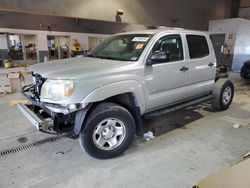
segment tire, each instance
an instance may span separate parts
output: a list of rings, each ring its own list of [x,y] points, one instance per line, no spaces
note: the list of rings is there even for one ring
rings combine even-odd
[[[243,79],[250,80],[250,61],[246,61],[243,65],[241,69],[241,70],[240,74]]]
[[[95,158],[102,159],[106,159],[115,157],[123,153],[130,145],[132,141],[135,134],[135,122],[130,112],[123,107],[114,103],[101,103],[95,107],[88,117],[85,125],[80,134],[79,140],[82,148],[91,156]]]
[[[234,92],[234,86],[232,82],[233,81],[223,79],[219,79],[215,84],[215,86],[212,92],[213,96],[213,100],[212,104],[215,109],[222,111],[228,109],[231,104],[232,100],[233,100]]]
[[[240,74],[243,79],[246,79],[245,75],[246,65],[244,64],[242,68],[241,67],[241,71]]]

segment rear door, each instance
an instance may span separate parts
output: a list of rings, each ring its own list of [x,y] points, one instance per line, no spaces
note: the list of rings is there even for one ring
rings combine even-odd
[[[211,91],[214,85],[216,72],[216,60],[213,49],[212,44],[209,38],[209,36],[205,35],[191,34],[187,34],[186,36],[186,40],[188,48],[188,53],[189,57],[187,61],[187,62],[189,69],[189,84],[193,89],[193,96],[205,94]]]

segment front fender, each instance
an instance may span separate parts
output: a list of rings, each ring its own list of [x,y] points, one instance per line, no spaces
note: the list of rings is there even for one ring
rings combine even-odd
[[[145,111],[145,98],[142,86],[141,84],[134,80],[129,80],[125,81],[121,81],[105,85],[98,88],[94,90],[85,97],[82,102],[85,103],[91,103],[104,100],[110,97],[121,94],[126,93],[132,93],[135,95],[136,99],[141,111],[141,113],[142,115]]]

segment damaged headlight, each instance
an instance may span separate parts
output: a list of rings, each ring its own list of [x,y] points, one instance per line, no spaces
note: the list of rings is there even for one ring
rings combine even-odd
[[[76,86],[77,82],[76,80],[61,80],[51,79],[47,79],[43,85],[42,87],[41,94],[41,99],[47,99],[55,101],[60,101],[65,99],[71,96]]]

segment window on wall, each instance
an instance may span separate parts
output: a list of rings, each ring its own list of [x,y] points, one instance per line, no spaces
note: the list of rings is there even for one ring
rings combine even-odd
[[[11,34],[8,36],[9,42],[9,54],[11,59],[14,60],[36,60],[37,58],[36,40],[36,36],[34,35],[23,35],[15,34]]]
[[[64,59],[69,57],[69,49],[70,37],[66,36],[47,36],[47,40],[49,55],[49,59],[51,60],[60,59]]]
[[[36,36],[34,35],[23,35],[23,41],[25,49],[25,57],[26,55],[25,59],[29,60],[33,60],[37,59],[37,55],[36,42]]]
[[[23,47],[21,39],[21,35],[15,34],[11,34],[8,36],[9,42],[9,54],[11,59],[14,60],[24,60]]]
[[[186,36],[189,49],[189,54],[191,59],[200,58],[204,57],[208,55],[209,55],[209,49],[207,41],[205,37],[204,36],[196,35],[188,35]]]
[[[57,59],[59,58],[58,51],[58,45],[59,47],[58,42],[58,37],[52,36],[47,36],[47,40],[49,55],[49,60]]]
[[[66,36],[60,36],[58,37],[59,51],[59,58],[62,59],[69,58],[69,51],[70,37]]]

